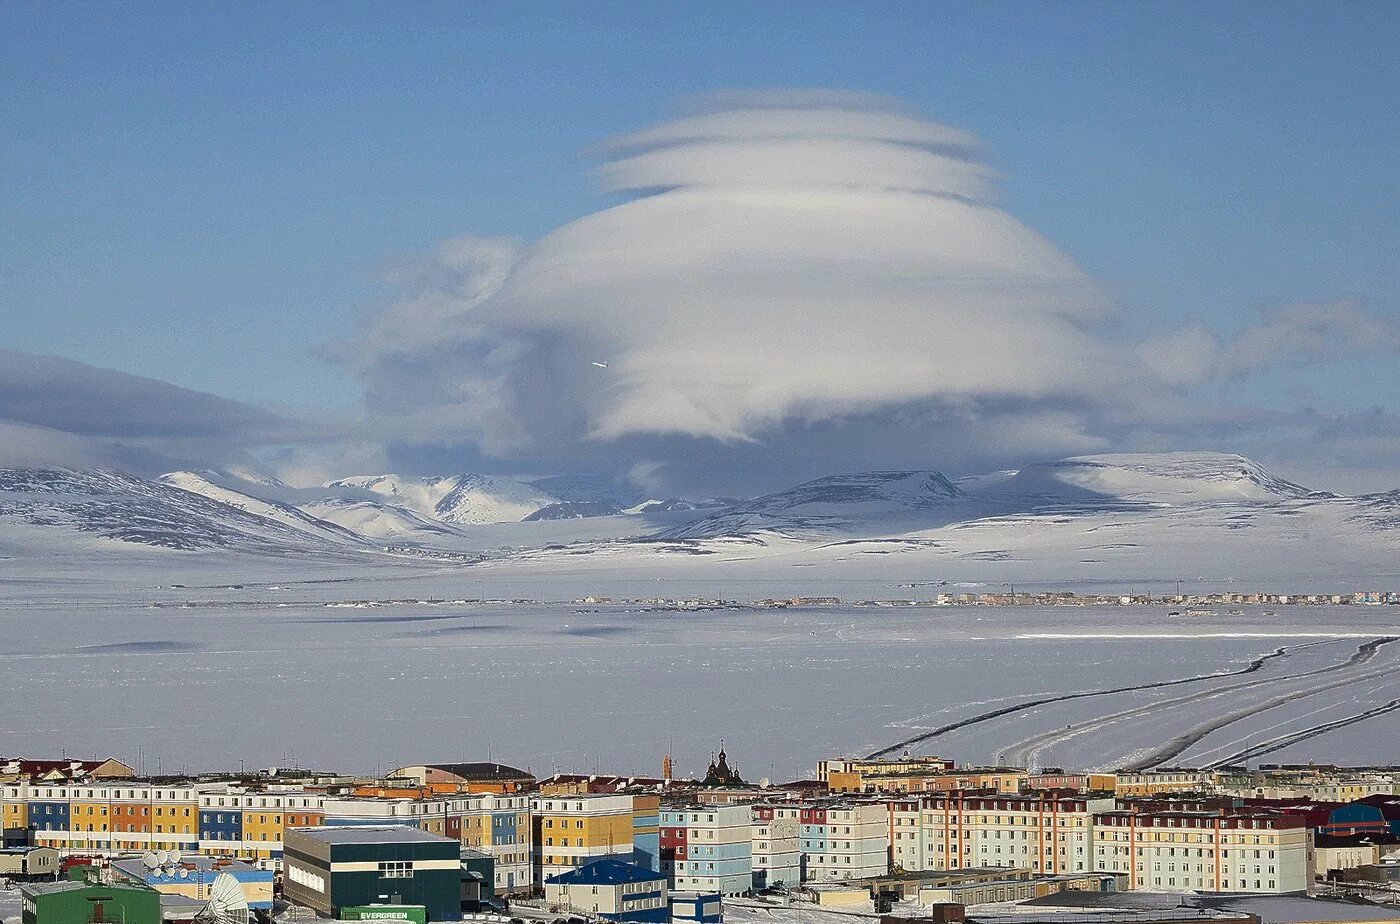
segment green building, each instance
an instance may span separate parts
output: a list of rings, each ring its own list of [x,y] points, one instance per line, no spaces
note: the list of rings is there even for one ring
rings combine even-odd
[[[422,905],[430,922],[460,920],[462,872],[459,841],[406,826],[363,825],[288,829],[284,835],[284,896],[292,902],[338,918],[346,907],[378,905]]]
[[[426,909],[419,905],[372,905],[368,906],[343,906],[340,910],[340,919],[348,921],[396,922],[394,924],[427,924]]]
[[[109,885],[80,881],[60,881],[20,885],[22,904],[21,924],[161,924],[160,894],[152,889],[130,885]]]

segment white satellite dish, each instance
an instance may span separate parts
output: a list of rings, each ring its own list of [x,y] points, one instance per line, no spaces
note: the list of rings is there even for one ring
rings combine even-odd
[[[169,852],[166,848],[155,851],[158,864],[162,866],[168,865],[171,862]]]
[[[759,782],[759,787],[763,789],[767,789],[771,786],[771,782],[768,777],[763,777]]]
[[[148,869],[154,869],[161,865],[158,857],[155,852],[149,851],[142,855],[141,859],[144,866]]]
[[[187,879],[189,876],[189,870],[183,867],[179,867],[177,871],[178,877],[182,879]]]
[[[173,864],[177,864],[181,863],[183,858],[182,853],[179,849],[172,849],[168,851],[169,857],[169,863]]]
[[[210,888],[208,901],[204,909],[197,915],[195,920],[207,924],[248,924],[249,916],[249,906],[241,884],[235,877],[226,872],[221,872],[215,878]]]

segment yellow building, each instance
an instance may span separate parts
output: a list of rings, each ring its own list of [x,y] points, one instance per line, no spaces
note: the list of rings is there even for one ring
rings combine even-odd
[[[1216,783],[1215,774],[1210,771],[1182,770],[1122,772],[1117,774],[1114,789],[1115,795],[1120,798],[1143,797],[1204,791],[1213,789]]]
[[[11,800],[7,797],[0,807],[0,828],[7,829],[25,828],[28,822],[27,807],[27,801]]]
[[[1000,793],[1016,793],[1025,789],[1028,774],[1025,770],[1008,768],[969,769],[955,772],[936,772],[899,770],[889,771],[879,767],[868,769],[828,769],[827,774],[828,790],[834,793],[878,793],[901,794],[966,790],[993,790]]]
[[[634,821],[634,796],[627,794],[542,797],[533,800],[533,854],[537,881],[608,855],[623,855],[629,858],[633,851]]]
[[[278,809],[245,809],[242,818],[242,826],[243,840],[257,844],[273,842],[280,848],[284,830],[283,813]]]

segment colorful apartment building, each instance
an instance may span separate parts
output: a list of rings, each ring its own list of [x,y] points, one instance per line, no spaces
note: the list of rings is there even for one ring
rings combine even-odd
[[[532,798],[532,856],[535,882],[542,883],[549,877],[603,857],[615,857],[630,862],[634,854],[634,795],[622,793],[539,797]],[[659,833],[655,854],[659,854]]]
[[[288,828],[310,826],[323,823],[322,796],[297,787],[279,787],[262,790],[252,790],[225,784],[220,788],[199,794],[199,849],[204,853],[248,859],[266,859],[281,856],[285,832]]]
[[[754,885],[753,856],[754,808],[747,804],[714,805],[678,804],[661,807],[660,819],[661,869],[673,890],[733,895],[749,891]]]
[[[646,793],[634,793],[632,797],[633,827],[633,847],[632,862],[655,872],[661,871],[660,826],[660,795]]]
[[[856,760],[843,758],[821,761],[818,765],[818,776],[832,794],[894,794],[987,789],[1013,794],[1027,788],[1028,773],[1024,769],[999,767],[955,769],[952,761],[935,757],[905,757],[897,759]]]
[[[530,796],[522,794],[485,794],[452,800],[449,811],[460,815],[460,839],[463,844],[492,856],[494,863],[495,889],[497,894],[512,894],[531,889],[534,884],[531,860],[532,838]]]

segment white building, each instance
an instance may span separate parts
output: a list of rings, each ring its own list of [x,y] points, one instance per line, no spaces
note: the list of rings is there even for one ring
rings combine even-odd
[[[799,809],[799,835],[805,880],[818,882],[868,878],[887,874],[889,870],[889,805],[884,802],[842,801],[804,804]]]
[[[1095,820],[1094,862],[1096,871],[1128,873],[1130,889],[1248,893],[1282,893],[1304,891],[1311,887],[1310,852],[1311,832],[1302,818],[1251,813],[1151,812],[1124,810],[1099,814]]]
[[[759,805],[754,808],[751,839],[753,887],[758,889],[776,886],[796,887],[802,880],[802,860],[800,830],[800,807],[796,805]]]

